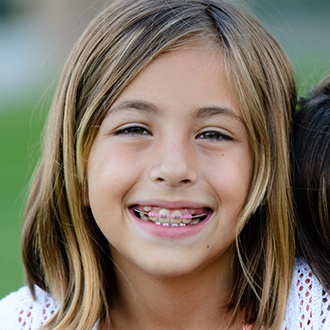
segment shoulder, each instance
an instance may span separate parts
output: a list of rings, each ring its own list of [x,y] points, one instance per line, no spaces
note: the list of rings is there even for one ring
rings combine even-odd
[[[57,309],[57,305],[53,298],[49,294],[37,287],[35,288],[36,299],[34,300],[28,287],[24,287],[19,290],[10,294],[6,297],[0,300],[0,330],[15,329],[38,329],[41,325],[47,321],[53,316]]]
[[[329,293],[326,292],[306,262],[302,259],[297,259],[295,265],[290,292],[287,304],[286,311],[285,324],[284,329],[290,330],[293,329],[299,329],[330,330],[330,298]]]

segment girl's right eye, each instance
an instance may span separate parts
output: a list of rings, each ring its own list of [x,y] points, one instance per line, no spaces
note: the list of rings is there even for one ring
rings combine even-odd
[[[117,130],[114,134],[115,135],[126,135],[130,136],[143,135],[150,135],[150,133],[145,127],[139,126],[127,126],[129,127],[124,127]]]

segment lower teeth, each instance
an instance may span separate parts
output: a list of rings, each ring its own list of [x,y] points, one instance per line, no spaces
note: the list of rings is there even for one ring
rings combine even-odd
[[[178,224],[174,223],[169,223],[153,222],[157,225],[165,227],[184,227],[187,225],[183,223]]]

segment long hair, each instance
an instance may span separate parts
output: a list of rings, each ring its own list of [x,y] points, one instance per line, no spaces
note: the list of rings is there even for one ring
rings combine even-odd
[[[90,208],[83,203],[86,165],[90,149],[99,127],[109,108],[126,86],[153,60],[163,53],[184,45],[195,45],[205,41],[218,45],[239,106],[249,137],[254,156],[254,172],[250,192],[238,223],[234,269],[234,289],[227,307],[235,312],[246,309],[246,322],[253,323],[256,330],[262,326],[278,328],[283,318],[292,274],[294,255],[288,147],[289,143],[289,125],[295,101],[295,87],[291,67],[282,49],[269,33],[247,12],[222,0],[134,0],[118,2],[101,12],[89,26],[74,48],[63,71],[52,107],[46,130],[43,153],[33,181],[27,203],[22,241],[23,258],[29,286],[33,294],[34,284],[51,293],[59,303],[59,310],[48,326],[53,329],[91,329],[97,320],[109,320],[113,296],[116,284],[107,241],[95,223]]]
[[[326,77],[306,98],[302,98],[299,103],[299,109],[294,118],[294,136],[293,159],[294,194],[296,207],[297,223],[297,246],[299,255],[305,258],[326,289],[330,292],[330,176],[330,77]]]

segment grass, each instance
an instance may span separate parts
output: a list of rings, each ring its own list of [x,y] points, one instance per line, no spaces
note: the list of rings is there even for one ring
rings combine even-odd
[[[38,158],[39,152],[38,143],[45,116],[40,110],[37,110],[27,104],[23,104],[9,107],[0,111],[0,152],[1,156],[0,167],[0,207],[1,211],[0,224],[0,260],[2,265],[0,273],[0,298],[18,288],[24,283],[23,269],[21,261],[20,244],[20,236],[24,203],[26,196],[28,183]]]

